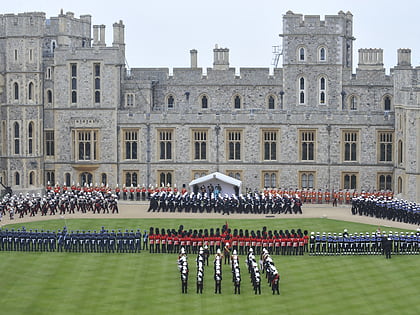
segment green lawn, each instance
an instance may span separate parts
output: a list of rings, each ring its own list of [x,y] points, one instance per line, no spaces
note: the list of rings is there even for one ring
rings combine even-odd
[[[394,256],[390,261],[381,256],[272,256],[281,276],[281,296],[273,296],[267,283],[263,280],[261,296],[254,296],[244,262],[241,256],[242,295],[234,295],[229,267],[225,267],[221,295],[214,295],[213,271],[211,264],[205,271],[204,294],[199,296],[195,292],[195,272],[194,255],[189,256],[190,273],[189,292],[186,296],[180,293],[181,289],[175,254],[116,254],[42,253],[0,252],[0,308],[2,314],[213,314],[225,312],[236,314],[303,314],[418,314],[417,308],[420,291],[420,256]],[[212,228],[221,227],[225,220],[120,219],[82,220],[60,220],[25,223],[26,229],[61,229],[65,222],[70,230],[99,229],[103,226],[108,229],[147,229],[151,226],[162,228],[177,228],[182,223],[186,229]],[[230,228],[259,229],[264,225],[269,229],[305,229],[322,232],[341,232],[345,227],[351,232],[372,232],[378,227],[324,219],[266,219],[262,220],[228,220]],[[22,223],[13,227],[20,228]]]

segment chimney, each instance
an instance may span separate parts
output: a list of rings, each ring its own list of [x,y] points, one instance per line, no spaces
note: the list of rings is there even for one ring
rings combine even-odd
[[[114,48],[116,46],[124,45],[124,40],[125,42],[124,35],[124,29],[125,27],[121,19],[118,23],[114,23],[113,26],[113,44]]]
[[[398,55],[398,62],[397,66],[410,67],[411,67],[411,49],[398,49],[397,53]]]
[[[105,39],[105,25],[101,24],[103,25],[99,25],[100,31],[100,36],[99,43],[97,43],[101,46],[106,46]]]
[[[98,40],[99,36],[99,25],[93,25],[93,45],[95,46],[99,44]]]
[[[190,50],[191,68],[197,68],[198,64],[197,63],[197,55],[198,53],[196,49],[191,49],[193,50]]]
[[[214,70],[228,70],[229,68],[229,49],[227,48],[218,48],[218,47],[217,43],[213,51],[214,53],[214,59],[213,66]]]

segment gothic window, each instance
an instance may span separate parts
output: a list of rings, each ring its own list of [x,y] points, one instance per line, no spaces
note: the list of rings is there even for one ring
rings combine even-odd
[[[234,98],[234,109],[241,109],[242,104],[241,104],[242,102],[241,97],[238,95],[237,94]]]
[[[269,104],[267,104],[268,109],[275,109],[276,99],[273,95],[269,95],[267,102]]]
[[[327,52],[325,47],[320,47],[319,50],[319,61],[326,61],[327,57],[327,55],[326,57]]]
[[[378,174],[378,181],[379,185],[378,187],[381,192],[382,189],[382,191],[386,190],[391,191],[392,189],[392,174]]]
[[[138,157],[138,130],[124,130],[124,143],[125,159],[130,160],[136,160]]]
[[[306,92],[305,87],[305,78],[301,77],[298,80],[299,93],[298,97],[299,101],[299,104],[305,104],[306,97],[305,96]]]
[[[129,107],[133,107],[134,105],[135,95],[132,93],[127,93],[126,96],[126,106]]]
[[[33,150],[34,134],[34,123],[32,122],[30,122],[28,126],[28,154],[33,154]]]
[[[70,173],[65,173],[65,184],[68,188],[71,184],[71,177]]]
[[[402,193],[403,191],[403,182],[402,177],[398,177],[397,193],[398,194]]]
[[[19,100],[19,85],[16,81],[13,85],[14,99],[15,100]]]
[[[32,100],[33,98],[34,89],[34,85],[31,81],[28,86],[28,100]]]
[[[326,79],[325,77],[321,77],[319,80],[319,104],[324,105],[326,104]]]
[[[306,59],[306,49],[304,47],[300,47],[298,50],[298,60],[301,61],[305,61]]]
[[[385,96],[383,101],[384,111],[391,111],[391,97],[389,96]]]
[[[314,188],[314,184],[315,172],[300,172],[300,189],[312,189]]]
[[[45,175],[45,179],[46,181],[45,185],[50,184],[54,184],[55,182],[55,175],[54,171],[46,171]]]
[[[241,180],[242,175],[240,174],[243,172],[239,171],[227,171],[227,175],[238,180]]]
[[[158,171],[158,179],[160,184],[165,186],[169,184],[169,186],[173,186],[173,171]]]
[[[393,148],[393,132],[389,131],[382,131],[384,132],[379,132],[379,142],[378,140],[379,148],[379,161],[382,162],[392,162],[393,158],[393,152],[392,154]]]
[[[173,155],[172,149],[173,145],[173,130],[160,130],[158,131],[159,137],[159,159],[162,160],[171,160]]]
[[[402,164],[403,162],[403,144],[402,140],[399,140],[398,143],[398,164]]]
[[[33,171],[32,170],[29,174],[29,185],[35,185],[35,172]]]
[[[171,95],[169,95],[167,99],[167,108],[169,109],[173,109],[175,104],[175,100],[173,96]]]
[[[344,161],[349,162],[353,162],[357,161],[358,141],[358,131],[344,131],[343,134],[343,145],[344,157]]]
[[[264,130],[263,133],[263,160],[266,161],[273,161],[277,160],[277,146],[278,132],[274,130]]]
[[[315,151],[316,135],[316,131],[314,130],[301,130],[300,133],[300,156],[302,161],[314,161],[315,159]]]
[[[264,182],[263,187],[268,188],[273,188],[277,187],[277,184],[278,172],[269,171],[265,171],[264,173],[263,171],[263,176]]]
[[[208,97],[205,95],[204,94],[201,98],[201,108],[203,109],[207,109],[208,107]]]
[[[242,132],[237,130],[233,131],[228,131],[227,134],[227,153],[228,160],[241,160],[241,144]]]
[[[55,155],[54,138],[54,131],[46,131],[45,134],[45,152],[46,156],[51,157]]]
[[[93,180],[93,175],[89,172],[83,172],[80,176],[80,182],[82,186],[90,186],[92,184]]]
[[[139,176],[138,171],[126,171],[124,177],[125,175],[125,186],[128,187],[134,186],[132,187],[137,187],[138,183],[138,178]]]
[[[350,95],[349,98],[349,102],[348,100],[349,105],[349,109],[352,110],[357,110],[358,108],[358,101],[357,96],[353,95]]]
[[[50,104],[52,103],[53,97],[52,92],[51,90],[47,90],[47,103]]]
[[[99,63],[95,63],[94,66],[94,95],[95,103],[100,103],[101,87],[101,81],[100,77],[101,73],[101,67]]]
[[[193,152],[194,160],[206,160],[207,158],[208,133],[208,131],[206,130],[193,130]]]
[[[20,176],[19,172],[15,172],[15,185],[18,186],[20,185]]]
[[[107,175],[106,173],[102,173],[101,176],[101,184],[105,186],[107,186],[108,182],[107,184]]]
[[[343,173],[342,176],[342,185],[343,189],[357,189],[358,175],[357,173]]]
[[[71,103],[77,103],[77,64],[73,63],[70,66],[71,70],[70,68],[71,75],[70,77],[71,83]]]
[[[81,161],[93,161],[98,159],[98,141],[99,143],[98,134],[98,130],[86,130],[80,129],[82,130],[74,130],[72,136],[73,134],[73,151],[75,159]]]
[[[19,123],[15,122],[13,126],[14,126],[14,154],[20,154],[20,130]]]

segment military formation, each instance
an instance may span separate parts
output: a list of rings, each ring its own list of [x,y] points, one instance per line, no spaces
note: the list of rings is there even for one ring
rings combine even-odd
[[[150,199],[149,212],[171,212],[204,213],[216,213],[224,215],[245,213],[258,214],[302,214],[302,203],[297,194],[293,197],[286,194],[282,196],[278,194],[263,194],[257,193],[242,195],[212,194],[197,192],[199,193],[187,193],[181,194],[180,192],[174,193],[172,192],[163,191],[151,194]]]
[[[329,233],[311,232],[310,239],[310,244],[309,255],[380,255],[387,254],[387,252],[399,255],[418,255],[420,251],[420,231],[415,232],[388,232],[382,231],[359,233],[350,233],[345,229],[343,233]]]
[[[68,231],[66,227],[61,230],[54,231],[46,230],[26,230],[24,226],[20,229],[14,230],[0,229],[0,251],[22,251],[45,252],[71,252],[94,253],[140,253],[142,248],[141,242],[142,238],[141,231],[127,230],[123,231],[107,230],[103,227],[100,231]]]
[[[99,191],[93,190],[89,191],[79,190],[72,190],[60,191],[48,190],[45,195],[38,194],[14,195],[6,194],[0,202],[0,211],[3,216],[8,215],[12,221],[17,215],[20,218],[27,216],[33,217],[39,215],[43,216],[73,214],[77,212],[84,213],[119,213],[118,200],[116,195],[106,191]]]
[[[226,264],[229,259],[230,252],[235,251],[240,255],[246,255],[251,246],[257,255],[261,254],[263,248],[266,248],[271,255],[304,255],[308,250],[309,238],[308,231],[299,229],[284,230],[268,230],[265,226],[261,230],[235,229],[230,229],[226,223],[222,228],[198,229],[192,229],[186,230],[182,224],[177,230],[173,229],[155,228],[151,227],[147,236],[149,240],[149,253],[179,253],[180,248],[184,248],[187,254],[197,254],[200,247],[204,247],[211,254],[215,254],[218,248],[223,250]]]
[[[409,202],[405,200],[395,198],[373,197],[366,197],[360,196],[352,199],[352,208],[351,210],[353,215],[367,216],[400,222],[417,225],[420,225],[420,204],[413,202]]]

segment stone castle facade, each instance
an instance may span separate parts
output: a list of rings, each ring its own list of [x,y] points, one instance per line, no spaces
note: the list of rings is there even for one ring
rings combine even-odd
[[[398,62],[388,76],[383,67],[383,49],[360,49],[356,73],[353,73],[353,22],[351,13],[340,12],[321,20],[319,16],[305,16],[288,11],[283,17],[282,47],[283,63],[281,68],[241,68],[237,70],[229,67],[229,49],[215,47],[213,67],[204,70],[197,65],[197,50],[191,50],[191,66],[187,68],[174,68],[171,74],[167,68],[127,68],[125,62],[124,23],[113,23],[113,46],[105,46],[105,25],[91,25],[91,15],[74,16],[70,11],[48,19],[44,13],[0,14],[0,176],[3,184],[18,192],[33,192],[42,190],[48,182],[70,185],[74,183],[145,186],[167,184],[181,186],[202,175],[218,171],[242,180],[244,188],[278,187],[295,189],[336,190],[391,190],[409,200],[420,202],[420,68],[411,66],[411,50],[398,49]]]

